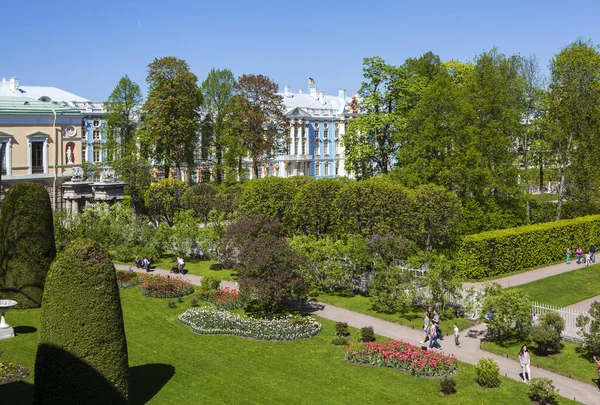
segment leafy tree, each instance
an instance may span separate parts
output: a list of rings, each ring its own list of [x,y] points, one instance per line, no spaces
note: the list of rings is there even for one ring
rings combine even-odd
[[[22,182],[16,184],[9,189],[3,200],[0,215],[0,293],[3,299],[12,299],[18,302],[17,308],[33,308],[40,307],[48,270],[56,255],[55,237],[50,199],[47,191],[41,184],[35,183]]]
[[[590,305],[589,316],[580,315],[577,319],[577,325],[580,329],[579,334],[583,339],[583,344],[581,345],[580,352],[589,359],[591,360],[593,356],[598,354],[600,351],[600,302],[595,301]]]
[[[227,144],[227,136],[230,132],[231,126],[232,105],[235,88],[235,79],[233,73],[228,69],[220,70],[211,69],[207,77],[200,86],[204,101],[202,110],[206,118],[207,122],[205,123],[208,130],[206,138],[203,138],[202,147],[206,152],[207,157],[216,168],[216,176],[215,180],[218,185],[223,181],[223,154]],[[214,158],[208,151],[210,150],[214,150]]]
[[[395,267],[405,265],[410,257],[417,253],[418,250],[415,243],[401,235],[397,235],[392,232],[386,234],[375,234],[366,238],[366,242],[369,253],[373,256],[373,259],[377,262],[376,267],[386,267],[390,266]]]
[[[426,287],[428,294],[423,297],[430,311],[437,308],[447,309],[447,296],[457,296],[461,283],[457,275],[455,264],[444,255],[431,253],[425,253],[411,258],[411,264],[413,268],[426,268],[425,275],[419,280],[424,287]]]
[[[495,285],[488,286],[485,291],[486,295],[482,305],[482,310],[484,314],[492,313],[491,319],[486,317],[485,320],[488,326],[488,333],[491,338],[497,341],[503,341],[511,339],[521,339],[525,338],[529,330],[531,305],[529,299],[525,293],[518,289],[503,289],[495,283]]]
[[[239,204],[240,212],[247,217],[251,217],[257,215],[263,215],[279,220],[285,227],[289,226],[293,200],[298,188],[295,182],[287,178],[271,177],[254,179],[244,184],[243,190],[239,198]]]
[[[217,195],[218,189],[213,185],[204,183],[200,183],[189,187],[182,196],[182,206],[188,210],[193,210],[195,217],[203,221],[207,226],[209,214],[213,208],[216,195]]]
[[[236,218],[239,216],[239,202],[243,189],[243,185],[240,183],[236,183],[224,186],[220,186],[214,200],[214,209],[223,214],[227,219]]]
[[[557,158],[560,174],[560,180],[556,210],[556,220],[560,220],[563,201],[566,197],[574,199],[582,209],[581,215],[593,210],[599,196],[600,181],[595,174],[600,161],[600,141],[599,137],[600,113],[600,54],[594,44],[579,39],[565,48],[552,59],[550,66],[551,77],[548,94],[547,134]]]
[[[329,179],[322,179],[308,182],[301,186],[295,194],[292,203],[292,217],[295,223],[294,228],[301,233],[313,235],[324,235],[334,232],[339,214],[337,207],[332,203],[348,179],[332,178]]]
[[[402,235],[411,235],[414,223],[414,201],[412,196],[399,184],[390,180],[379,178],[375,178],[367,180],[347,183],[338,193],[334,203],[340,215],[338,223],[338,233],[357,234],[364,236],[376,234],[384,234],[390,231]]]
[[[243,148],[250,154],[255,179],[259,177],[259,167],[262,163],[275,155],[279,140],[288,126],[284,113],[285,109],[282,96],[277,93],[278,85],[266,76],[260,75],[242,75],[235,85],[236,92],[239,96],[234,99],[234,125],[239,134]]]
[[[417,218],[420,245],[428,252],[431,248],[444,248],[450,246],[454,241],[457,235],[459,228],[459,224],[462,207],[460,201],[455,194],[449,191],[443,187],[432,184],[420,185],[415,191]]]
[[[403,270],[397,267],[388,266],[376,272],[373,279],[371,293],[370,291],[372,305],[376,310],[391,314],[403,311],[410,307],[413,298],[415,294],[414,287],[414,277],[412,272]]]
[[[199,121],[199,110],[202,104],[202,93],[197,84],[197,77],[190,71],[187,63],[183,60],[173,57],[165,57],[155,60],[148,65],[148,75],[146,80],[149,88],[148,97],[142,109],[144,114],[144,125],[143,130],[144,142],[152,158],[163,163],[166,178],[169,170],[173,166],[179,168],[185,164],[189,167],[193,167]]]
[[[555,353],[559,353],[561,350],[561,335],[565,328],[565,321],[558,313],[550,312],[542,316],[540,320],[540,325],[532,326],[531,331],[531,340],[537,344],[537,349],[539,354],[546,355],[548,348],[552,349]]]
[[[86,239],[77,239],[60,253],[52,265],[47,280],[41,315],[40,340],[35,363],[35,404],[77,403],[108,404],[127,404],[129,389],[129,371],[127,345],[119,292],[115,276],[115,271],[108,252],[99,243]]]
[[[144,194],[151,185],[152,177],[152,167],[146,160],[141,158],[136,155],[125,156],[113,163],[113,167],[117,176],[123,181],[127,183],[125,192],[129,194],[130,198],[130,207],[136,218],[140,215],[144,199]]]
[[[141,91],[139,86],[126,75],[120,79],[116,87],[110,95],[107,102],[105,103],[107,128],[107,142],[106,146],[109,151],[108,156],[117,159],[136,151],[135,131],[139,123],[140,114],[139,107],[143,100]]]
[[[145,202],[151,216],[163,220],[170,226],[172,226],[175,215],[182,207],[182,198],[188,187],[185,183],[179,180],[171,179],[167,178],[151,185],[145,193]]]

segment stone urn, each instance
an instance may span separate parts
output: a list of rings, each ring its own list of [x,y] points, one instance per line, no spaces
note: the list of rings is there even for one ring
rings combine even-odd
[[[17,305],[17,301],[11,300],[0,300],[0,312],[1,316],[0,321],[0,340],[3,339],[9,338],[14,336],[14,329],[7,324],[5,317],[5,313],[10,310]]]

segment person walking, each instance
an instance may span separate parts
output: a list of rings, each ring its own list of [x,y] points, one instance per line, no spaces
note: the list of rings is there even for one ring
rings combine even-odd
[[[455,344],[456,347],[461,348],[461,345],[459,341],[459,330],[456,323],[454,323],[453,326],[453,332],[454,336]]]
[[[595,255],[596,249],[595,244],[592,243],[592,244],[589,249],[591,263],[595,263]]]
[[[424,338],[421,342],[420,340],[421,345],[429,340],[430,326],[430,320],[428,316],[428,312],[426,311],[424,314],[424,320],[423,318],[424,325],[424,329],[423,327],[424,333]]]
[[[530,356],[526,345],[523,345],[519,353],[519,360],[522,368],[523,376],[522,374],[523,382],[528,383],[529,383],[531,378],[530,363]]]
[[[582,249],[580,246],[576,251],[577,260],[577,264],[581,264],[581,260],[583,253]]]
[[[443,340],[443,337],[442,332],[440,327],[441,317],[436,309],[435,311],[434,309],[433,322],[435,324],[436,328],[437,335],[436,335],[438,339]]]
[[[441,350],[442,349],[440,344],[439,344],[437,336],[438,336],[438,332],[437,327],[435,323],[432,323],[430,328],[430,332],[429,349],[435,348],[439,350]]]
[[[593,358],[596,363],[598,367],[597,369],[598,375],[598,384],[600,388],[600,359],[599,361],[595,355],[594,354]]]
[[[571,248],[569,247],[567,248],[566,257],[566,264],[570,264],[571,250]]]

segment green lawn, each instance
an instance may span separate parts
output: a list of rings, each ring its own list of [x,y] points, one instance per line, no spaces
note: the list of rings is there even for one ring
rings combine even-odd
[[[475,368],[461,363],[459,372],[455,377],[458,394],[445,399],[439,396],[440,380],[421,379],[389,369],[353,365],[343,360],[343,349],[330,344],[334,331],[334,323],[323,319],[323,331],[314,338],[295,342],[265,342],[236,337],[196,335],[177,321],[177,316],[189,306],[190,296],[176,309],[167,308],[167,300],[140,297],[138,286],[121,293],[128,342],[132,404],[333,404],[366,403],[389,404],[405,403],[410,404],[527,404],[527,385],[502,377],[502,386],[495,390],[478,389],[475,380]],[[7,322],[17,327],[18,337],[0,342],[4,361],[15,361],[33,369],[36,346],[39,336],[39,309],[9,312]],[[11,403],[25,405],[31,403],[33,377],[27,381],[0,386],[0,398],[11,398]],[[563,399],[560,404],[576,404],[572,401]]]
[[[598,378],[597,366],[593,361],[582,358],[575,350],[577,345],[563,341],[563,351],[559,354],[544,356],[540,356],[536,354],[536,347],[535,343],[528,346],[531,357],[531,362],[532,366],[546,369],[553,372],[584,382],[595,385]],[[482,348],[493,353],[509,357],[518,361],[518,354],[523,343],[519,342],[503,346],[493,342],[488,341],[483,343]]]
[[[204,277],[207,276],[211,276],[216,277],[222,280],[235,281],[235,271],[231,269],[220,269],[218,262],[205,260],[193,259],[185,259],[185,270],[190,274],[199,275]],[[154,258],[153,266],[161,269],[170,270],[175,264],[177,258],[171,255],[164,255],[158,258]],[[113,261],[116,264],[132,265],[134,263],[125,263],[117,261]]]
[[[572,261],[571,266],[580,266],[580,269],[539,280],[526,284],[513,287],[522,290],[528,294],[531,300],[561,307],[568,306],[600,294],[600,264],[585,267]]]
[[[375,311],[372,307],[369,297],[360,296],[346,297],[336,295],[324,294],[320,294],[316,299],[321,302],[340,307],[402,325],[411,327],[415,329],[423,329],[423,310],[419,309],[411,310],[401,314],[400,313],[390,314]],[[442,316],[441,328],[444,334],[451,334],[453,329],[453,323],[456,322],[460,330],[467,328],[474,323],[464,318],[444,319]]]

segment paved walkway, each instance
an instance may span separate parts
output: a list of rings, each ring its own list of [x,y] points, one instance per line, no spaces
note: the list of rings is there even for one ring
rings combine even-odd
[[[538,280],[552,276],[568,272],[582,268],[583,265],[579,265],[574,260],[569,265],[564,262],[550,266],[517,274],[496,279],[491,281],[499,283],[502,287],[507,288],[529,283]],[[463,289],[473,288],[478,289],[483,289],[484,282],[463,283]]]
[[[419,329],[413,329],[377,318],[326,304],[317,303],[312,306],[311,312],[315,315],[334,321],[346,322],[350,326],[357,328],[372,326],[377,334],[393,339],[406,341],[418,345],[423,338],[423,332]],[[454,347],[453,337],[449,336],[444,340],[440,341],[444,353],[453,354],[461,361],[475,365],[480,357],[491,357],[499,364],[500,372],[506,376],[518,381],[522,380],[520,376],[521,368],[518,362],[507,358],[484,351],[480,348],[481,340],[485,333],[486,325],[480,324],[461,332],[461,348]],[[560,391],[560,395],[589,405],[600,404],[600,391],[592,385],[581,382],[532,366],[532,377],[543,377],[551,379]],[[193,284],[201,285],[202,276],[188,274],[182,277]],[[152,269],[150,273],[180,277],[164,269]],[[222,281],[220,285],[237,288],[236,282]],[[125,265],[114,265],[119,270],[128,270],[129,266]],[[146,273],[141,269],[137,269],[133,265],[133,270],[140,273]],[[559,274],[565,271],[560,271],[554,274]],[[551,266],[556,267],[561,265]]]

